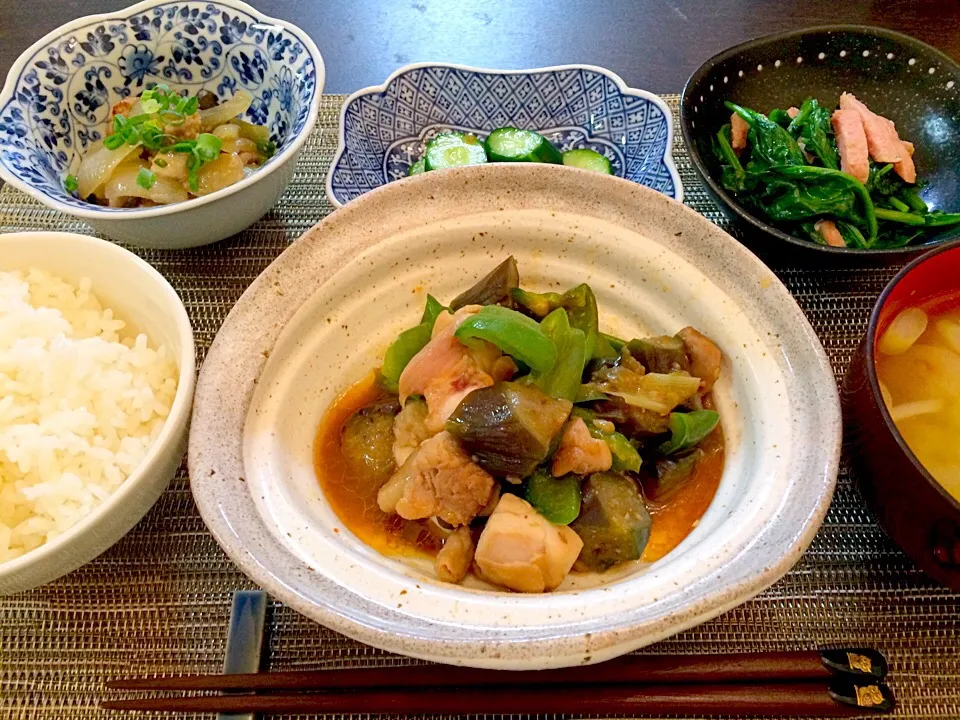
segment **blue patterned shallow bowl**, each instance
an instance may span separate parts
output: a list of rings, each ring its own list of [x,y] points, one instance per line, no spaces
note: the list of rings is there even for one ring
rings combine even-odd
[[[454,129],[483,136],[496,128],[509,125],[542,132],[562,150],[586,146],[610,158],[616,175],[659,191],[675,200],[682,201],[683,191],[672,157],[673,125],[670,110],[660,98],[643,90],[628,88],[619,76],[599,66],[569,65],[519,71],[486,70],[452,64],[418,63],[398,69],[383,85],[362,89],[348,98],[341,112],[339,145],[327,177],[327,196],[336,207],[392,180],[404,177],[410,165],[422,156],[426,142],[439,132]]]
[[[215,241],[245,228],[274,204],[292,176],[297,154],[316,121],[325,68],[317,47],[300,28],[265,16],[238,0],[169,2],[147,1],[114,13],[80,18],[52,32],[30,47],[12,67],[0,96],[0,177],[49,206],[85,219],[109,237],[152,247],[184,247]],[[245,119],[268,126],[279,151],[265,165],[239,183],[201,198],[166,206],[130,209],[103,208],[74,197],[63,188],[64,176],[75,172],[85,151],[105,133],[110,107],[121,99],[139,93],[158,81],[194,94],[203,88],[224,98],[244,88],[255,97]]]

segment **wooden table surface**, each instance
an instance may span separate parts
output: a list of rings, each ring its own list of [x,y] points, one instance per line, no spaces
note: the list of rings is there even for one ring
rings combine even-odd
[[[516,69],[575,62],[598,64],[620,74],[629,85],[661,93],[680,91],[688,76],[707,58],[730,45],[770,32],[828,23],[859,23],[883,26],[912,35],[960,59],[960,3],[956,0],[597,0],[275,0],[252,0],[263,12],[298,24],[314,38],[327,64],[326,92],[346,94],[364,86],[381,83],[394,69],[411,62],[431,60],[463,63],[484,67]],[[36,39],[73,18],[87,14],[111,12],[132,4],[132,0],[0,0],[0,72],[4,77],[17,56]]]

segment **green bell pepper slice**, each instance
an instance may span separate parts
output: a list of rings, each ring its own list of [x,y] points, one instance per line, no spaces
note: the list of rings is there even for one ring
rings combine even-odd
[[[455,331],[455,336],[462,341],[477,338],[490,342],[506,354],[518,360],[537,372],[546,373],[555,365],[557,357],[557,352],[552,340],[546,336],[536,321],[516,311],[497,305],[489,305],[464,320]]]
[[[540,323],[541,330],[553,343],[556,350],[556,361],[551,369],[544,373],[535,373],[534,382],[545,394],[558,399],[565,399],[573,402],[576,398],[579,390],[585,364],[587,360],[585,335],[581,330],[571,327],[567,313],[563,308],[558,308],[547,315]]]
[[[607,342],[601,342],[598,329],[598,311],[596,298],[588,284],[581,284],[561,294],[552,292],[546,293],[531,293],[518,288],[511,291],[513,300],[536,316],[542,318],[557,308],[566,309],[571,327],[581,330],[585,336],[587,359],[615,355]],[[598,355],[598,351],[605,354]]]
[[[386,351],[380,373],[382,383],[390,392],[397,392],[399,379],[403,371],[412,358],[423,349],[430,340],[436,319],[446,309],[434,296],[428,295],[424,312],[419,324],[400,333],[396,339]]]

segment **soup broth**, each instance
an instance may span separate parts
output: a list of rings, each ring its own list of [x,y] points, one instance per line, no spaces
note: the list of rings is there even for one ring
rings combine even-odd
[[[960,358],[960,293],[901,311],[886,330],[877,345],[876,367],[885,403],[900,433],[917,458],[936,480],[955,498],[960,501]]]

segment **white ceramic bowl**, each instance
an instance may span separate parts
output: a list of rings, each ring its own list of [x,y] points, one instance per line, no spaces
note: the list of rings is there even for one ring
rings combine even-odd
[[[174,1],[147,0],[120,11],[78,18],[52,31],[27,49],[12,66],[0,96],[0,177],[50,207],[82,219],[108,237],[137,246],[171,249],[203,245],[231,236],[253,223],[275,204],[291,180],[301,148],[315,125],[325,76],[323,59],[309,36],[296,26],[264,15],[239,0]],[[106,131],[110,107],[124,97],[138,94],[158,81],[193,94],[204,89],[226,98],[243,88],[255,98],[244,119],[268,127],[279,152],[244,180],[206,196],[166,206],[126,209],[99,207],[72,196],[62,186],[67,173],[76,173],[83,153]]]
[[[0,272],[36,266],[76,284],[84,277],[91,279],[95,293],[105,306],[114,309],[118,317],[148,336],[151,343],[166,345],[179,365],[178,387],[170,413],[158,438],[146,457],[119,489],[74,526],[49,542],[17,558],[0,564],[0,595],[15,593],[49,582],[77,568],[96,557],[123,537],[151,508],[176,472],[185,450],[196,372],[193,333],[186,311],[175,291],[155,269],[133,254],[109,242],[78,234],[49,232],[26,232],[0,235]]]
[[[193,493],[204,520],[231,558],[262,587],[304,614],[356,639],[392,651],[446,663],[514,669],[554,667],[601,661],[688,628],[750,598],[782,576],[807,548],[829,505],[838,466],[841,426],[836,384],[821,345],[795,302],[774,274],[730,236],[685,206],[631,182],[584,171],[540,165],[502,164],[426,174],[386,185],[347,204],[298,240],[251,285],[228,317],[208,353],[199,382],[189,452]],[[673,333],[688,323],[709,334],[726,353],[721,378],[715,390],[727,443],[726,465],[718,493],[696,529],[665,559],[612,575],[571,577],[557,593],[530,596],[442,584],[434,579],[431,565],[382,556],[352,536],[331,510],[314,477],[312,450],[318,421],[336,395],[375,367],[390,339],[419,316],[426,291],[449,300],[511,253],[518,259],[523,285],[543,291],[590,282],[600,303],[602,328],[620,335]]]

